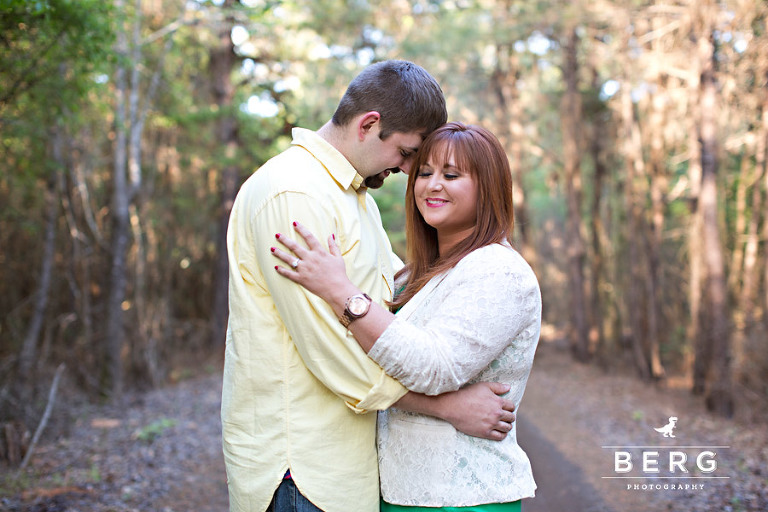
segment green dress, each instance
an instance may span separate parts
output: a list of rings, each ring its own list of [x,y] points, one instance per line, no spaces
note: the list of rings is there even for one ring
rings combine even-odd
[[[450,512],[522,512],[521,500],[507,503],[497,503],[485,504],[463,507],[427,507],[403,506],[390,504],[382,500],[380,510],[382,512],[420,512],[437,511]]]

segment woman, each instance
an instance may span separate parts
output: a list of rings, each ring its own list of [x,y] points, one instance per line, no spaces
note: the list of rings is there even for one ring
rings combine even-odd
[[[407,266],[395,277],[401,289],[391,306],[396,315],[367,299],[359,289],[347,279],[335,236],[329,238],[329,253],[312,234],[295,222],[296,230],[306,240],[308,249],[284,236],[278,238],[293,254],[272,247],[272,252],[291,267],[276,266],[276,271],[326,300],[369,356],[412,391],[437,395],[477,381],[507,382],[512,387],[506,396],[519,406],[528,378],[540,332],[541,302],[537,280],[530,267],[510,245],[513,228],[512,179],[507,157],[498,140],[484,128],[449,122],[425,138],[408,180],[406,196]],[[502,512],[520,510],[520,499],[533,496],[536,487],[527,456],[516,442],[515,426],[501,442],[490,441],[464,435],[442,420],[394,408],[379,415],[378,446],[383,511],[437,510],[486,511]]]

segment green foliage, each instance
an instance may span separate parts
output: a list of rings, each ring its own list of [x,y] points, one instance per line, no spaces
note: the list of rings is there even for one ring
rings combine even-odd
[[[323,0],[303,0],[295,3],[306,13],[304,26],[326,37],[335,39],[338,44],[353,46],[355,37],[359,37],[359,28],[370,22],[375,12],[369,2],[365,1]],[[354,30],[357,26],[358,30]]]
[[[93,82],[93,73],[101,69],[109,57],[113,31],[110,23],[111,3],[98,0],[49,0],[35,2],[8,2],[0,8],[0,31],[5,47],[0,57],[0,115],[6,116],[9,108],[25,94],[31,97],[27,107],[42,99],[47,110],[57,112],[66,107],[70,110],[76,110],[79,100]]]
[[[38,476],[25,471],[21,472],[11,471],[3,471],[0,475],[0,495],[5,496],[12,496],[36,485]]]
[[[49,0],[35,2],[21,1],[0,3],[0,128],[0,237],[3,255],[0,259],[0,281],[6,284],[0,299],[0,310],[9,313],[0,317],[0,327],[10,341],[0,352],[4,357],[22,339],[29,312],[23,305],[33,293],[42,256],[40,244],[44,230],[44,192],[52,176],[59,175],[71,155],[64,142],[67,133],[75,133],[84,126],[86,116],[98,103],[91,95],[102,96],[110,61],[112,38],[111,3],[98,0]],[[92,162],[97,160],[97,148],[84,137],[77,141],[78,150],[88,152]],[[55,156],[53,147],[54,133],[59,137],[61,154]]]
[[[144,442],[151,443],[160,436],[167,430],[173,427],[177,424],[177,420],[166,418],[161,418],[138,430],[134,434],[134,438]]]
[[[5,187],[0,187],[0,198],[6,187],[15,191],[14,196],[4,203],[9,207],[0,213],[0,219],[13,214],[14,208],[25,211],[30,205],[25,203],[24,198],[31,194],[39,198],[38,179],[46,176],[54,169],[45,156],[50,153],[51,130],[58,124],[58,129],[63,129],[60,120],[66,113],[67,123],[74,127],[78,120],[77,115],[91,90],[102,87],[95,80],[97,73],[103,72],[111,50],[112,33],[109,18],[111,10],[110,3],[96,0],[71,1],[63,0],[49,0],[44,2],[4,2],[0,8],[0,37],[5,45],[0,55],[0,130],[2,134],[0,153],[8,173],[5,177]]]
[[[102,481],[101,473],[98,466],[94,463],[95,464],[92,464],[89,470],[89,477],[90,481],[94,483],[98,483]]]
[[[394,251],[404,261],[406,252],[405,235],[405,209],[404,202],[407,180],[407,176],[403,173],[398,173],[387,178],[381,188],[370,191],[376,201],[382,216],[382,222],[388,235]]]

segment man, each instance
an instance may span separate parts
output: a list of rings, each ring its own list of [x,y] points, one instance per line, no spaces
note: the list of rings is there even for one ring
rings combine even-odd
[[[399,408],[415,410],[445,419],[464,432],[490,438],[503,436],[513,418],[512,406],[481,385],[437,398],[410,393],[367,357],[324,300],[281,278],[273,269],[275,262],[267,249],[281,233],[290,233],[292,221],[299,220],[322,240],[333,232],[342,250],[350,279],[379,304],[392,298],[394,266],[390,244],[383,229],[376,205],[364,186],[379,186],[391,172],[410,171],[411,159],[426,135],[447,120],[444,97],[436,81],[423,69],[407,61],[387,61],[369,66],[351,82],[331,121],[316,132],[295,128],[292,147],[268,161],[242,186],[232,210],[227,238],[230,270],[230,316],[228,325],[222,403],[223,443],[232,511],[256,512],[298,510],[334,512],[376,512],[379,507],[375,429],[376,415],[363,413],[387,408],[397,402]]]

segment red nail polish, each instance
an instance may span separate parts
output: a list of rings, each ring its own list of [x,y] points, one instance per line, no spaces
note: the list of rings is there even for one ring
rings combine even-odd
[[[270,248],[271,252],[275,252],[276,248],[274,247],[272,247]]]
[[[278,271],[278,266],[277,265],[274,267],[276,271],[277,269]]]
[[[276,239],[279,239],[281,235],[279,233],[275,235]]]
[[[294,221],[293,224],[294,228],[295,227],[297,226],[297,222]]]
[[[336,239],[335,234],[332,234],[332,237],[335,242]]]

